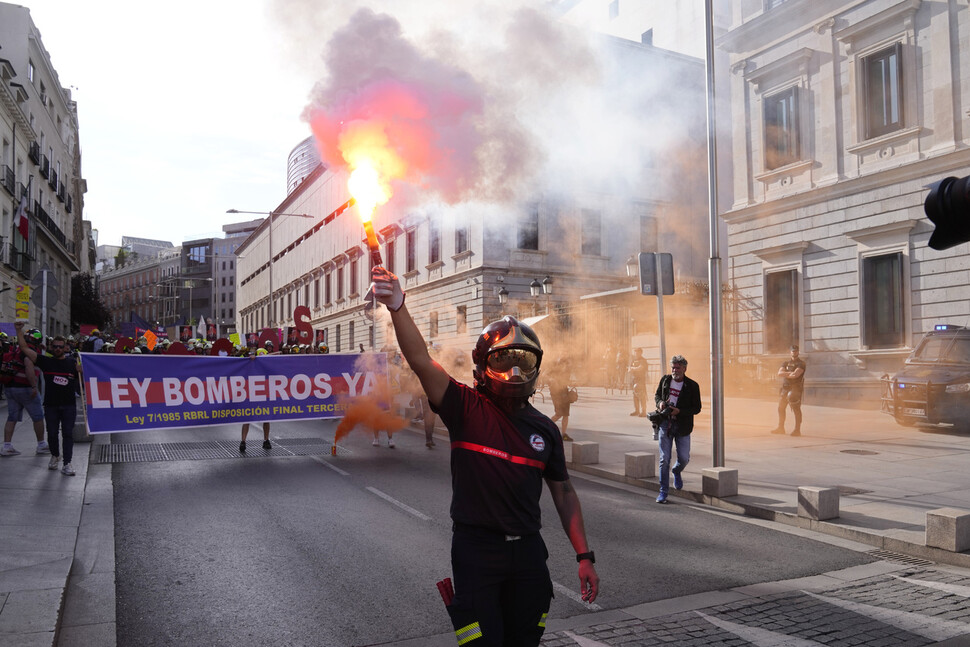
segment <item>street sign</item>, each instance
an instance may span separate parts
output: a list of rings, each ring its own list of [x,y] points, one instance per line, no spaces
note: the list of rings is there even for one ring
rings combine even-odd
[[[44,288],[39,288],[31,291],[30,299],[32,304],[40,309],[44,306],[43,299]],[[57,291],[52,287],[48,286],[47,291],[47,298],[46,305],[48,309],[52,308],[58,303],[59,295]]]
[[[55,288],[60,287],[59,283],[55,277],[55,274],[49,267],[46,262],[39,271],[33,276],[31,285],[35,288],[41,288],[44,283],[44,274],[47,273],[47,278],[46,282],[48,287]]]
[[[640,252],[638,258],[640,285],[640,292],[644,295],[674,295],[674,279],[671,253],[664,253]],[[657,263],[659,259],[660,270],[659,283],[657,273]]]

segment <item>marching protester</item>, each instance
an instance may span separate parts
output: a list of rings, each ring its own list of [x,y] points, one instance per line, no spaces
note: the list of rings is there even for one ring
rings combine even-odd
[[[46,454],[50,452],[48,444],[44,439],[44,412],[41,399],[38,372],[32,360],[26,356],[17,344],[13,344],[3,355],[3,364],[9,367],[12,372],[12,377],[6,388],[8,414],[4,429],[4,443],[0,451],[0,455],[5,457],[19,455],[20,451],[16,450],[12,444],[12,439],[16,425],[22,418],[23,411],[26,410],[32,422],[37,442],[35,454]],[[33,329],[29,331],[30,342],[39,349],[42,335],[39,330]]]
[[[15,322],[19,346],[27,359],[35,364],[43,373],[45,386],[44,393],[44,415],[46,423],[50,455],[49,470],[56,470],[61,456],[60,446],[63,442],[63,462],[61,473],[68,476],[74,476],[75,472],[72,465],[74,439],[73,434],[76,416],[76,396],[80,391],[78,365],[74,357],[67,353],[67,341],[62,335],[55,336],[49,346],[50,356],[42,354],[28,344],[24,334],[24,322]]]
[[[539,502],[544,479],[563,526],[576,554],[582,599],[591,603],[598,595],[599,580],[586,536],[580,503],[566,469],[563,443],[556,425],[528,402],[537,382],[543,351],[533,330],[509,315],[485,327],[473,351],[475,388],[459,383],[435,361],[405,304],[405,295],[397,277],[379,265],[372,268],[373,289],[377,299],[388,308],[401,352],[420,382],[431,406],[448,429],[451,442],[453,538],[451,555],[455,594],[448,608],[460,645],[474,639],[476,645],[539,645],[552,596],[552,584],[546,562],[547,550],[540,534],[541,518]]]

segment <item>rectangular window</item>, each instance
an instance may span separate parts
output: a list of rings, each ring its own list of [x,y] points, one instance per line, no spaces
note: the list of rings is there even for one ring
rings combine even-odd
[[[658,230],[657,219],[652,216],[640,216],[640,244],[639,251],[646,252],[659,250],[658,239]]]
[[[903,128],[903,110],[902,106],[903,94],[901,43],[896,44],[866,57],[862,60],[865,97],[866,139],[872,138]]]
[[[335,352],[338,353],[342,351],[341,338],[341,324],[337,324],[335,328]]]
[[[416,230],[411,230],[406,233],[406,274],[416,270]]]
[[[526,213],[520,217],[517,228],[517,249],[535,250],[539,250],[538,230],[539,232],[539,216],[538,203],[533,203],[528,206]]]
[[[799,336],[798,303],[798,271],[793,269],[785,271],[770,272],[765,275],[765,292],[764,296],[765,312],[765,351],[769,353],[785,353],[792,344],[798,344]]]
[[[455,231],[455,253],[460,254],[465,252],[468,250],[467,227],[462,225],[457,227]]]
[[[391,273],[395,273],[395,265],[396,239],[389,238],[385,244],[385,258],[384,256],[385,269]]]
[[[348,325],[348,334],[349,338],[348,347],[351,352],[356,352],[355,327],[355,322],[351,321]]]
[[[905,346],[903,311],[904,300],[903,287],[903,261],[901,252],[863,258],[863,273],[861,290],[863,323],[862,343],[869,348],[891,348]]]
[[[337,267],[336,278],[336,286],[337,300],[339,301],[343,300],[344,296],[344,288],[345,284],[344,277],[344,266]]]
[[[582,220],[581,229],[581,254],[588,255],[598,256],[602,254],[601,243],[601,213],[596,210],[590,210],[584,209],[581,216]]]
[[[792,87],[781,92],[765,97],[764,102],[765,132],[765,167],[769,170],[778,168],[795,162],[800,159],[800,143],[798,125],[798,87]]]
[[[318,277],[314,282],[314,308],[320,308],[320,280]]]
[[[324,303],[329,305],[332,301],[332,272],[327,272],[324,278],[325,296]]]
[[[358,259],[355,259],[350,262],[350,267],[349,271],[350,275],[349,279],[350,285],[350,295],[354,295],[358,294],[358,286],[359,264]]]
[[[438,336],[438,312],[431,312],[429,315],[429,338],[434,338]]]
[[[465,333],[467,329],[467,306],[463,305],[458,305],[456,311],[456,331],[459,335]]]
[[[434,218],[429,219],[429,264],[434,264],[440,262],[441,258],[441,235],[440,222]]]

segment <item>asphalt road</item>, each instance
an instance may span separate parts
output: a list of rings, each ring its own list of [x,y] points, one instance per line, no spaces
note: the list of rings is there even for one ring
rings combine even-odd
[[[445,633],[451,628],[434,583],[450,574],[450,484],[448,452],[441,438],[435,451],[425,449],[423,435],[404,431],[397,436],[397,449],[371,447],[369,434],[352,433],[337,456],[270,457],[252,449],[248,458],[114,464],[118,647],[168,645],[364,645]],[[870,561],[866,555],[715,514],[684,504],[659,505],[643,494],[574,476],[602,584],[597,610],[762,582],[812,575]],[[550,551],[549,566],[557,588],[550,616],[568,617],[589,612],[578,598],[575,560],[547,493],[543,498],[544,536]],[[113,443],[238,440],[238,426],[115,435]],[[273,438],[332,438],[335,423],[273,424]],[[259,448],[262,432],[251,430],[249,448]]]

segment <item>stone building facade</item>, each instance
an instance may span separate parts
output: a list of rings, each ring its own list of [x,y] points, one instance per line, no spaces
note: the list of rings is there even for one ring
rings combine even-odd
[[[56,294],[49,292],[47,313],[32,303],[28,322],[52,335],[69,333],[71,275],[88,267],[89,239],[82,221],[82,206],[86,185],[82,177],[77,110],[69,89],[63,88],[28,8],[0,2],[0,318],[10,321],[14,318],[15,288],[31,284],[43,269],[47,270],[48,285],[55,286]],[[15,218],[22,196],[26,196],[29,229],[26,239],[17,228]]]
[[[962,0],[790,0],[779,2],[736,0],[731,27],[716,43],[730,58],[731,78],[719,80],[719,92],[731,91],[730,113],[718,117],[733,125],[732,143],[733,185],[719,188],[730,193],[732,206],[723,216],[729,227],[730,262],[726,272],[732,298],[725,316],[728,355],[739,376],[769,385],[790,344],[798,344],[810,363],[805,384],[811,401],[851,401],[877,407],[881,374],[894,372],[923,333],[939,323],[966,325],[970,322],[970,262],[965,245],[941,252],[926,248],[932,225],[922,213],[927,185],[946,176],[970,174],[970,65],[970,7]]]

